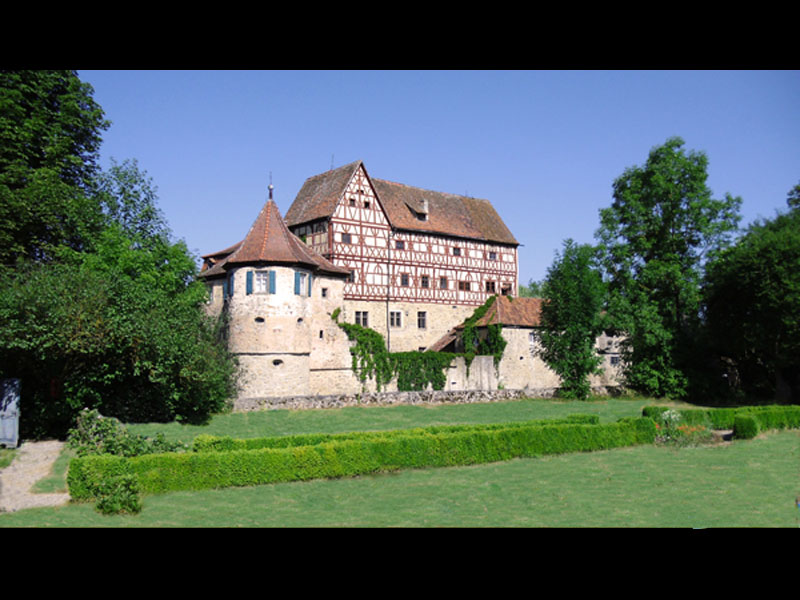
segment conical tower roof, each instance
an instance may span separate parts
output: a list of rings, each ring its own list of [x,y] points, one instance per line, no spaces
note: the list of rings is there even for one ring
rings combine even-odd
[[[315,252],[289,231],[274,201],[270,198],[260,212],[245,238],[225,262],[225,266],[258,263],[300,265],[313,270],[332,274],[349,275],[349,270],[334,265]]]

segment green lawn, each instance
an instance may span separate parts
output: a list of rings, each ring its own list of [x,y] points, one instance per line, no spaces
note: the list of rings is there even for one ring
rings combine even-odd
[[[89,504],[26,510],[0,516],[1,527],[797,527],[799,514],[794,501],[800,493],[800,432],[795,430],[762,434],[757,439],[697,448],[650,446],[528,459],[465,467],[401,471],[397,473],[326,481],[297,482],[202,492],[186,492],[143,497],[143,512],[135,516],[102,516]],[[612,399],[585,403],[535,400],[494,404],[424,407],[357,408],[311,411],[276,411],[216,417],[206,428],[146,425],[133,427],[139,433],[162,431],[174,439],[189,440],[199,433],[222,433],[241,437],[309,432],[384,429],[431,424],[496,422],[561,416],[575,412],[599,414],[602,422],[614,421],[621,416],[637,416],[650,401]]]

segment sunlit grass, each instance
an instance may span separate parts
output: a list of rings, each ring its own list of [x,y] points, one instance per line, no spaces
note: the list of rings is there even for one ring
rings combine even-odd
[[[451,468],[408,470],[389,474],[149,496],[143,498],[143,511],[137,516],[102,516],[91,503],[25,510],[0,516],[1,527],[538,527],[798,527],[799,513],[794,500],[800,493],[800,431],[764,433],[756,439],[711,446],[680,448],[654,445]],[[304,411],[274,411],[216,416],[206,427],[149,424],[131,426],[136,433],[151,435],[160,431],[172,439],[188,442],[201,433],[250,437],[299,433],[390,429],[438,424],[503,422],[559,417],[576,413],[598,414],[602,423],[640,414],[643,406],[656,403],[649,399],[608,399],[585,402],[542,400],[466,405],[366,407]],[[58,472],[47,485],[57,486]]]

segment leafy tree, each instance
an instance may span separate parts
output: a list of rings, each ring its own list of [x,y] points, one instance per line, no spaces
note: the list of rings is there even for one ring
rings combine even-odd
[[[800,275],[800,211],[794,209],[773,219],[755,222],[736,243],[708,267],[704,292],[706,321],[716,354],[733,367],[730,373],[739,389],[749,396],[797,401],[800,396]]]
[[[63,245],[79,249],[100,229],[102,219],[99,207],[89,193],[98,168],[97,161],[102,131],[109,127],[102,110],[93,100],[91,85],[81,82],[75,71],[15,71],[1,70],[0,75],[0,264],[12,264],[19,258],[52,259],[53,249]]]
[[[126,160],[119,164],[112,157],[110,170],[100,172],[93,182],[93,193],[100,204],[106,220],[119,225],[124,233],[139,244],[147,244],[168,239],[169,229],[165,219],[157,205],[157,190],[148,174],[140,168],[136,159]]]
[[[787,196],[787,204],[790,210],[796,210],[800,209],[800,184],[796,184],[790,191]]]
[[[605,298],[605,290],[601,275],[594,263],[594,249],[588,245],[577,245],[571,239],[565,241],[563,251],[555,260],[549,270],[543,286],[544,301],[541,316],[541,344],[540,357],[563,379],[559,394],[565,398],[586,399],[590,392],[589,376],[598,373],[601,360],[595,349],[596,338],[603,330],[603,321],[601,313]]]
[[[0,292],[0,376],[14,376],[23,379],[22,434],[31,436],[62,435],[82,408],[98,409],[102,414],[126,421],[199,421],[223,409],[233,390],[235,364],[220,339],[219,326],[204,315],[201,306],[206,296],[203,284],[192,279],[197,267],[182,243],[166,244],[150,249],[139,248],[116,226],[109,226],[99,237],[96,253],[76,252],[65,262],[30,263],[6,272]]]
[[[519,297],[541,297],[543,292],[543,281],[535,281],[530,279],[527,285],[519,285]]]
[[[654,396],[683,397],[687,392],[689,383],[685,367],[697,358],[690,354],[699,321],[700,289],[704,264],[726,245],[737,228],[741,200],[726,194],[724,199],[713,199],[706,184],[708,160],[704,152],[684,151],[682,139],[674,137],[651,151],[644,166],[629,167],[613,184],[613,205],[600,211],[601,225],[596,235],[603,255],[603,266],[609,285],[609,312],[615,320],[615,327],[627,333],[623,348],[627,382],[630,387]]]
[[[92,100],[92,88],[79,80],[74,71],[0,71],[0,377],[22,378],[21,429],[24,436],[63,435],[81,408],[93,408],[123,420],[202,420],[222,409],[235,388],[235,364],[220,335],[220,323],[208,320],[202,306],[207,295],[203,284],[196,281],[196,264],[183,242],[173,243],[166,223],[157,207],[156,188],[134,160],[113,165],[106,173],[97,168],[97,157],[102,132],[108,125],[99,106]]]

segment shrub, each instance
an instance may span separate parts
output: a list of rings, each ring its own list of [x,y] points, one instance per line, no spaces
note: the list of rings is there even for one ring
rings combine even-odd
[[[68,482],[72,496],[85,497],[93,492],[91,482],[108,474],[136,473],[143,493],[206,489],[357,475],[408,468],[465,465],[558,453],[599,450],[653,442],[655,438],[654,422],[647,418],[634,418],[608,424],[569,423],[524,425],[444,427],[433,433],[432,428],[381,433],[345,434],[307,445],[185,453],[152,454],[129,458],[94,456],[72,459]],[[231,444],[230,438],[225,438],[222,444]],[[206,437],[202,443],[213,441]]]
[[[758,423],[752,414],[743,413],[736,416],[734,420],[734,437],[738,439],[751,439],[756,437],[760,430]]]
[[[96,490],[96,509],[103,514],[136,514],[140,512],[142,507],[140,497],[138,479],[134,475],[124,474],[102,479]]]
[[[132,433],[116,418],[103,416],[96,410],[82,410],[77,417],[75,427],[69,430],[67,441],[67,446],[77,451],[78,456],[84,456],[94,454],[108,454],[129,457],[152,453],[170,452],[185,448],[182,444],[175,442],[168,442],[163,434],[159,433],[155,438],[147,438]]]

